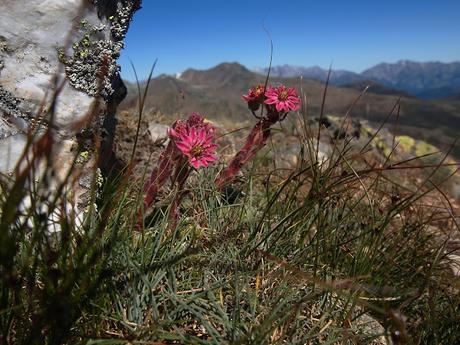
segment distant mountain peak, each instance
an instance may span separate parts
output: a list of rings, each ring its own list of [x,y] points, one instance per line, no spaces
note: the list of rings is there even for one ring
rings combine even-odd
[[[278,77],[282,77],[286,78],[303,76],[304,77],[325,81],[327,77],[329,71],[319,66],[306,67],[284,64],[285,65],[272,66],[270,72],[271,76]],[[333,84],[339,85],[356,81],[360,80],[359,75],[353,72],[342,70],[332,70],[331,73],[330,79]],[[263,74],[267,74],[269,68],[259,68],[254,70],[257,73]]]
[[[208,73],[213,71],[224,72],[250,72],[246,67],[241,64],[237,62],[225,62],[217,65],[208,69],[197,69],[191,68],[187,69],[181,73],[182,76],[186,75],[190,73],[204,73],[204,72]]]
[[[183,72],[180,76],[180,80],[188,81],[200,85],[216,84],[223,83],[227,83],[234,79],[247,79],[254,73],[238,62],[226,62],[217,65],[209,69],[204,70],[192,69],[188,69]]]
[[[438,61],[422,62],[418,62],[406,59],[402,59],[394,63],[380,63],[360,73],[343,70],[331,70],[330,81],[333,85],[343,86],[355,85],[360,82],[372,81],[394,90],[400,90],[404,93],[427,99],[446,98],[460,93],[460,62],[443,63]],[[284,64],[283,65],[273,66],[271,70],[271,75],[275,77],[297,77],[302,76],[319,80],[324,82],[328,74],[328,70],[318,66],[306,67]],[[259,68],[254,71],[263,74],[267,74],[268,68]],[[390,90],[385,90],[385,92],[390,92]]]
[[[456,93],[460,92],[460,62],[444,63],[436,61],[426,62],[418,62],[407,60],[401,60],[396,63],[379,64],[362,72],[361,75],[365,77],[376,81],[386,86],[406,91],[421,98],[431,99],[448,97]]]
[[[214,67],[215,68],[216,68],[235,69],[248,71],[248,69],[243,65],[237,62],[223,62],[225,63],[221,63]]]

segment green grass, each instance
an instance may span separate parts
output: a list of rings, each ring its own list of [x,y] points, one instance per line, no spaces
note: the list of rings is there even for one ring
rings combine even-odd
[[[238,197],[230,202],[214,187],[213,180],[220,166],[198,171],[190,180],[177,227],[171,227],[168,221],[169,204],[174,192],[167,192],[154,210],[149,223],[141,233],[134,230],[142,200],[142,181],[132,180],[129,169],[115,182],[99,187],[97,172],[93,172],[91,195],[83,225],[76,224],[67,203],[66,191],[76,166],[71,167],[68,180],[56,184],[50,146],[30,143],[35,162],[42,162],[46,168],[41,172],[32,165],[16,170],[15,180],[2,178],[0,201],[0,344],[363,344],[392,339],[393,343],[434,344],[460,343],[460,313],[459,280],[451,273],[448,241],[439,229],[458,234],[457,221],[444,197],[430,179],[435,168],[429,168],[424,180],[411,187],[399,185],[402,170],[369,167],[362,158],[370,156],[349,139],[339,143],[331,157],[323,163],[316,161],[315,139],[303,118],[299,116],[299,164],[291,170],[276,169],[276,162],[262,152],[246,171],[241,181],[233,186],[238,192]],[[49,233],[50,221],[58,223],[62,231]]]

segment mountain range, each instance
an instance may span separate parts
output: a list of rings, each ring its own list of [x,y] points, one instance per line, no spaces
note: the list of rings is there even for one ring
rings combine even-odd
[[[151,80],[147,94],[145,106],[148,113],[161,113],[171,117],[180,116],[195,111],[224,124],[238,124],[254,120],[242,98],[249,88],[259,83],[265,83],[265,76],[250,70],[237,63],[223,63],[206,70],[188,69],[178,76],[162,75]],[[349,115],[360,119],[364,119],[377,126],[383,123],[401,95],[399,117],[392,116],[387,124],[399,134],[407,134],[415,138],[424,140],[443,149],[447,149],[460,132],[460,99],[455,97],[444,100],[424,100],[408,96],[390,88],[374,83],[369,90],[354,106]],[[318,79],[291,77],[278,77],[272,76],[269,82],[276,85],[280,83],[302,89],[305,96],[309,117],[319,117],[325,87],[325,83]],[[325,114],[344,115],[360,95],[365,85],[354,84],[348,87],[329,85],[325,105]],[[135,85],[127,82],[128,96],[121,105],[122,109],[135,112],[138,97]],[[456,146],[454,150],[455,156],[460,157],[460,146]],[[144,82],[140,88],[146,87]]]
[[[437,99],[448,98],[460,94],[460,62],[443,63],[441,62],[417,62],[406,60],[401,60],[395,63],[382,63],[365,70],[361,73],[357,73],[345,70],[331,70],[330,82],[335,85],[341,86],[345,85],[348,86],[368,81],[380,84],[383,86],[423,99]],[[324,82],[327,78],[328,70],[317,66],[311,67],[307,67],[288,65],[281,65],[277,66],[273,66],[270,73],[275,77],[297,77],[301,76],[316,79]],[[263,74],[267,74],[268,68],[256,68],[255,72]]]

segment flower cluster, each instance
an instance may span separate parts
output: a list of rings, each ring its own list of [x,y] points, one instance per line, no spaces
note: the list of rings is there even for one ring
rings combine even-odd
[[[252,88],[242,97],[247,103],[250,110],[259,120],[250,133],[246,140],[245,144],[238,152],[225,169],[221,170],[215,181],[218,188],[222,187],[232,181],[236,175],[248,161],[254,157],[266,144],[271,132],[271,126],[285,118],[290,111],[294,111],[300,109],[300,99],[297,94],[295,88],[287,88],[283,85],[276,87],[269,86],[266,90],[265,85],[259,85]],[[262,106],[266,107],[266,114],[263,116],[258,116],[254,113]]]
[[[267,112],[266,118],[273,122],[273,123],[284,119],[289,112],[297,110],[300,108],[300,100],[294,87],[288,88],[283,85],[277,87],[269,86],[266,90],[264,85],[257,85],[249,90],[247,94],[242,97],[247,103],[249,108],[253,113],[258,110],[263,104]]]
[[[259,84],[249,90],[247,95],[242,96],[244,100],[248,103],[248,108],[252,111],[256,111],[259,109],[260,105],[264,103],[265,99],[265,86],[261,84]]]
[[[173,228],[179,216],[179,207],[184,196],[190,192],[185,189],[186,181],[192,170],[203,167],[207,167],[218,159],[216,155],[215,132],[214,126],[197,113],[192,113],[187,120],[177,120],[167,131],[170,141],[165,149],[161,154],[157,165],[152,171],[151,175],[145,186],[144,209],[148,208],[155,200],[160,190],[169,179],[177,191],[171,205],[170,215]],[[233,180],[236,175],[246,163],[250,161],[266,144],[270,136],[271,127],[276,123],[283,120],[289,112],[300,109],[300,100],[294,88],[287,88],[283,85],[276,87],[259,85],[249,90],[243,98],[247,103],[249,108],[253,114],[262,107],[267,111],[263,116],[256,116],[259,120],[254,126],[246,140],[245,144],[238,152],[226,168],[220,171],[215,180],[216,188],[221,188]],[[139,212],[139,221],[136,227],[141,230],[143,218]]]
[[[217,160],[216,152],[217,146],[214,142],[214,126],[208,122],[200,115],[196,113],[192,113],[186,122],[179,120],[168,130],[168,134],[182,154],[186,156],[190,165],[195,168],[206,167],[211,163]]]
[[[167,133],[170,139],[169,143],[165,149],[161,154],[157,165],[152,171],[150,177],[144,187],[145,194],[144,201],[144,209],[150,207],[157,197],[160,190],[166,182],[170,179],[178,192],[175,197],[172,203],[171,212],[172,220],[174,225],[178,215],[178,208],[184,194],[184,186],[192,168],[208,167],[209,164],[217,160],[216,152],[217,146],[215,143],[214,126],[208,122],[198,113],[192,113],[186,121],[178,120],[169,128]],[[142,229],[142,214],[139,212],[139,221],[135,228]]]

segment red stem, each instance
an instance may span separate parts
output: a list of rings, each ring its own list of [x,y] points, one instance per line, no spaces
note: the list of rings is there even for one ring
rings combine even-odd
[[[215,183],[218,188],[221,188],[233,180],[235,176],[249,160],[253,158],[265,145],[270,135],[270,127],[275,123],[268,119],[262,119],[255,125],[248,136],[245,144],[235,156],[230,163],[228,167],[221,171],[216,178]]]

